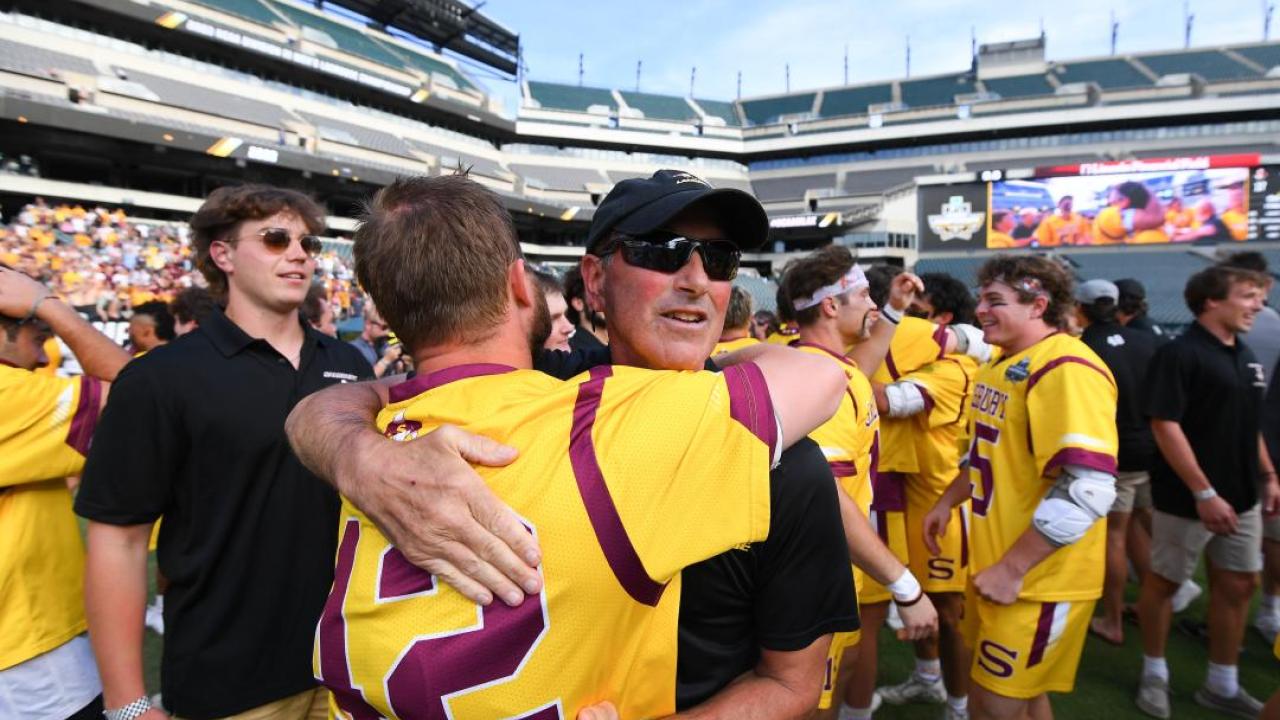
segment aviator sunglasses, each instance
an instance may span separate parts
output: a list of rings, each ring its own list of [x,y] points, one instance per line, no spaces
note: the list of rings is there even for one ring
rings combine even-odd
[[[741,253],[737,246],[726,240],[703,240],[681,236],[667,231],[655,231],[647,234],[634,236],[623,236],[610,247],[599,254],[602,258],[617,251],[628,264],[645,269],[670,274],[677,272],[689,261],[695,251],[701,254],[704,269],[709,279],[715,281],[730,281],[736,277]]]
[[[270,227],[258,231],[255,235],[260,238],[264,246],[275,253],[283,253],[290,245],[292,238],[288,230],[284,228]],[[305,234],[298,237],[299,242],[304,251],[311,256],[318,255],[322,248],[322,244],[319,237],[309,234]]]

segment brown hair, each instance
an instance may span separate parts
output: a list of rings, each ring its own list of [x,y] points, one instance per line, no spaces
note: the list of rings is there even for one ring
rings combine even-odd
[[[451,341],[476,342],[491,335],[506,313],[508,300],[507,275],[510,264],[522,256],[512,220],[496,194],[462,174],[445,176],[400,178],[379,191],[371,200],[354,239],[355,272],[360,283],[370,295],[384,319],[411,352]]]
[[[191,287],[183,290],[177,294],[171,304],[171,310],[176,319],[184,324],[194,321],[198,324],[205,322],[207,317],[218,307],[216,300],[208,290],[198,287]]]
[[[1188,278],[1184,291],[1184,299],[1188,308],[1194,316],[1199,316],[1204,312],[1206,303],[1210,300],[1220,301],[1227,298],[1233,285],[1240,283],[1251,284],[1264,289],[1267,287],[1267,275],[1253,270],[1226,264],[1217,264],[1204,269]]]
[[[208,282],[212,294],[216,297],[224,297],[227,290],[226,275],[210,258],[210,246],[215,241],[236,242],[235,234],[242,222],[265,219],[282,212],[294,213],[306,226],[309,233],[320,234],[325,230],[325,214],[322,208],[308,196],[297,191],[263,185],[248,185],[220,187],[212,192],[190,220],[196,265]]]
[[[319,323],[324,313],[324,307],[329,301],[328,291],[321,283],[314,283],[309,287],[303,302],[299,307],[299,313],[304,320],[314,327]]]
[[[751,320],[752,312],[752,300],[750,294],[743,288],[736,285],[732,287],[724,322],[724,329],[737,329],[747,327]]]
[[[792,263],[786,270],[780,289],[780,297],[785,295],[790,306],[794,309],[791,299],[812,297],[819,289],[836,282],[854,266],[855,260],[851,252],[844,246],[830,245]],[[819,317],[819,306],[815,306],[794,312],[794,316],[799,325],[806,326],[815,322]]]
[[[978,270],[977,277],[979,288],[996,281],[1008,285],[1015,290],[1019,303],[1031,304],[1039,294],[1045,294],[1049,300],[1042,319],[1046,324],[1061,329],[1066,327],[1068,313],[1074,309],[1073,287],[1074,279],[1062,265],[1050,259],[1037,255],[998,255],[985,262]]]

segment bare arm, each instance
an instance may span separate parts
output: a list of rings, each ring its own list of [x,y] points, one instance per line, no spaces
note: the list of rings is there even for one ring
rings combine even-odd
[[[143,618],[146,599],[146,557],[151,525],[115,526],[91,521],[88,525],[87,544],[88,548],[85,575],[85,606],[91,641],[103,686],[103,703],[109,709],[119,708],[145,695],[142,662]],[[142,716],[149,720],[168,717],[155,709]]]
[[[950,520],[952,509],[971,497],[972,486],[968,478],[967,468],[963,464],[956,477],[924,518],[923,526],[924,542],[931,555],[936,557],[942,552],[936,539],[945,533]]]
[[[774,344],[760,343],[713,359],[718,366],[723,368],[747,362],[754,362],[764,375],[776,413],[782,426],[782,442],[784,448],[789,447],[831,418],[837,410],[848,381],[844,371],[834,359]]]
[[[1151,424],[1154,438],[1162,455],[1184,484],[1193,494],[1209,490],[1212,486],[1199,464],[1187,438],[1177,421],[1153,418]],[[1234,534],[1239,520],[1234,510],[1222,497],[1215,496],[1204,500],[1197,500],[1196,505],[1197,512],[1207,529],[1218,534]]]
[[[743,675],[705,702],[671,717],[682,720],[781,720],[807,718],[817,705],[821,691],[824,667],[830,644],[831,635],[823,635],[801,651],[783,652],[762,649],[761,657],[753,671]]]
[[[1265,516],[1273,516],[1280,512],[1280,484],[1265,441],[1261,432],[1258,436],[1262,508]]]
[[[1017,598],[1025,575],[1055,552],[1059,548],[1054,547],[1037,531],[1032,527],[1028,527],[996,564],[990,566],[979,573],[972,580],[976,591],[983,597],[999,604],[1012,604]]]
[[[371,382],[333,386],[303,399],[286,421],[286,432],[299,459],[369,516],[410,562],[432,573],[477,603],[488,604],[495,594],[513,606],[523,601],[525,592],[537,593],[542,583],[534,568],[542,561],[536,544],[512,511],[495,497],[468,462],[492,466],[506,465],[515,459],[516,450],[447,425],[409,443],[390,442],[374,428],[374,419],[387,400],[387,388],[398,380],[394,378]]]
[[[48,324],[54,333],[66,343],[81,365],[87,375],[110,382],[130,359],[128,353],[90,325],[72,308],[51,295],[50,291],[43,285],[20,272],[0,267],[0,314],[16,319],[24,319],[35,308],[35,317]]]

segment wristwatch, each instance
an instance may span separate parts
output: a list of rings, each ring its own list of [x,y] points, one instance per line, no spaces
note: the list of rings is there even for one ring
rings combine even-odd
[[[147,696],[143,696],[122,707],[112,710],[104,710],[103,714],[106,720],[134,720],[149,711],[153,706],[150,700]]]
[[[1212,487],[1199,491],[1194,492],[1193,495],[1196,501],[1205,501],[1218,496],[1217,491]]]

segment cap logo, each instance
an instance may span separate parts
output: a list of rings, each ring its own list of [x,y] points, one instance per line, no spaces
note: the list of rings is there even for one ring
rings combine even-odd
[[[683,172],[673,173],[673,178],[676,184],[691,183],[699,184],[705,186],[710,187],[710,184],[703,180],[689,173]]]

